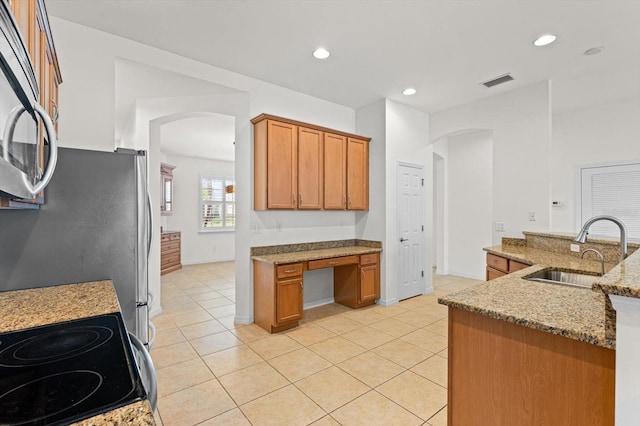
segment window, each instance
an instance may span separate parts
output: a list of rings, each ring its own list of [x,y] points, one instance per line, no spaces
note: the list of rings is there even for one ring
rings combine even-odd
[[[581,196],[580,225],[590,218],[597,215],[610,215],[621,219],[627,229],[627,236],[635,240],[640,238],[640,163],[626,163],[580,168]],[[598,221],[590,228],[590,235],[619,238],[619,231],[616,225],[607,221]]]
[[[200,231],[232,231],[235,227],[235,183],[233,179],[226,178],[206,177],[200,177]]]

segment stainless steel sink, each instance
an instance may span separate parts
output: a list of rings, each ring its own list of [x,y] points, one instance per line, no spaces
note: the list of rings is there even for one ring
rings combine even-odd
[[[598,280],[601,276],[583,274],[575,272],[566,271],[550,268],[544,269],[523,277],[525,280],[572,286],[591,289],[593,283]]]

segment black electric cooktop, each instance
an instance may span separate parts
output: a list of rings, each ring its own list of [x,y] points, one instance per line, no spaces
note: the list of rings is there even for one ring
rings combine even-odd
[[[114,313],[14,332],[0,334],[0,425],[55,425],[71,423],[146,398],[121,314]]]

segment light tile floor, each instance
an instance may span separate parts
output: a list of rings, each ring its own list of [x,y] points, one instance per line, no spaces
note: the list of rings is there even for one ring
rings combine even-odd
[[[190,266],[162,277],[162,314],[152,319],[158,332],[152,355],[157,371],[159,390],[159,398],[156,422],[160,425],[357,425],[446,425],[447,381],[447,308],[437,303],[438,296],[475,285],[478,281],[463,278],[434,276],[434,293],[406,300],[389,307],[375,306],[354,310],[334,303],[305,311],[305,317],[298,328],[272,335],[255,325],[234,324],[235,294],[234,262]]]

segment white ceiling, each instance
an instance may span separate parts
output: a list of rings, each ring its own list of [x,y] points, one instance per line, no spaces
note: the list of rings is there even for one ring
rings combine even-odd
[[[606,1],[526,0],[497,1],[373,0],[308,0],[304,1],[264,0],[45,0],[51,15],[131,39],[207,63],[354,108],[360,107],[387,97],[426,112],[434,112],[550,78],[553,82],[553,108],[560,111],[616,99],[640,96],[640,1],[610,0]],[[480,82],[510,71],[516,80],[490,90],[480,86]],[[558,35],[557,43],[543,48],[533,48],[532,40],[547,31]],[[320,62],[310,55],[316,46],[324,46],[332,53],[329,59]],[[604,52],[594,56],[583,56],[582,51],[595,46],[605,46]],[[416,87],[418,94],[408,98],[399,93],[407,86]]]
[[[235,117],[218,114],[201,114],[195,117],[187,118],[167,123],[161,126],[160,140],[161,152],[185,156],[231,161],[235,161],[235,149],[234,145],[235,135]]]

